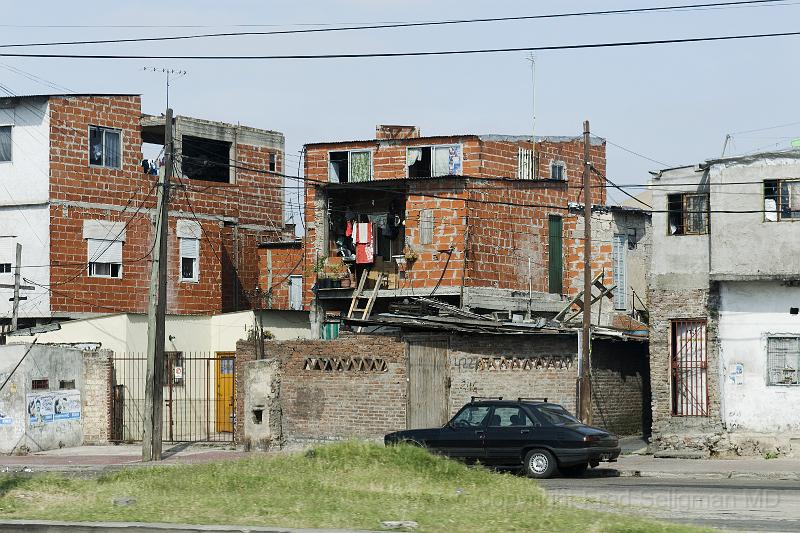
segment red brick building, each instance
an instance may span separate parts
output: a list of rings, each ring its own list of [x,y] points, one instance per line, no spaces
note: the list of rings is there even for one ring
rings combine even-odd
[[[146,312],[150,273],[150,254],[153,244],[157,173],[143,166],[143,143],[164,145],[164,117],[142,115],[140,96],[129,94],[85,95],[52,95],[5,98],[0,106],[13,123],[6,127],[15,146],[20,147],[10,164],[16,178],[41,192],[21,209],[31,209],[26,224],[14,223],[11,208],[0,210],[0,231],[18,242],[24,242],[23,275],[37,285],[21,314],[30,325],[42,319],[83,317],[112,312]],[[283,198],[284,138],[282,133],[179,116],[175,117],[173,129],[176,160],[169,215],[168,314],[208,314],[252,308],[259,280],[257,244],[277,238],[283,226]],[[42,161],[36,169],[30,169],[26,157]]]
[[[464,135],[421,137],[415,127],[379,126],[375,140],[307,144],[305,157],[306,195],[306,262],[311,277],[342,277],[342,271],[375,278],[382,271],[387,279],[379,293],[378,310],[404,297],[432,295],[476,311],[524,311],[553,313],[563,306],[563,297],[579,291],[575,278],[582,270],[580,236],[576,231],[578,216],[569,211],[570,202],[582,202],[583,143],[581,137],[542,137],[533,145],[530,137],[495,135]],[[305,289],[305,306],[316,306],[320,314],[347,311],[352,290],[323,288],[314,293],[310,282]],[[358,223],[369,223],[375,235],[373,261],[365,264],[347,257],[352,246],[347,233]],[[593,137],[590,148],[591,163],[604,176],[606,166],[605,141]],[[605,205],[605,181],[596,173],[592,173],[593,204]],[[597,243],[596,253],[610,251],[610,241]],[[598,271],[611,265],[597,263]]]

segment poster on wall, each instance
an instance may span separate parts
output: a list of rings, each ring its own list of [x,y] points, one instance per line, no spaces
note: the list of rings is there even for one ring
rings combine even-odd
[[[27,409],[30,426],[39,426],[53,422],[54,418],[54,410],[55,396],[50,393],[36,393],[27,395]]]
[[[13,418],[7,413],[5,403],[0,402],[0,426],[13,425]]]
[[[79,390],[61,390],[55,393],[54,412],[54,420],[80,420],[81,414],[81,399]]]

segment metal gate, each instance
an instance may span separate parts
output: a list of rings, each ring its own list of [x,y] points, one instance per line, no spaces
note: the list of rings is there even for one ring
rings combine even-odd
[[[447,374],[448,340],[444,339],[420,338],[407,339],[408,371],[407,428],[411,429],[435,427],[443,425],[448,420],[448,408],[449,394]]]
[[[672,416],[708,416],[708,404],[709,406],[707,375],[706,320],[677,320],[671,322],[671,336],[670,340],[671,352],[672,382]]]
[[[170,442],[195,442],[206,441],[229,442],[234,440],[235,416],[235,359],[233,353],[227,352],[212,354],[186,354],[182,352],[166,352],[163,373],[164,382],[163,397],[163,440]],[[143,354],[113,356],[112,363],[111,442],[137,442],[142,440],[144,431],[143,420],[147,366],[147,357]]]

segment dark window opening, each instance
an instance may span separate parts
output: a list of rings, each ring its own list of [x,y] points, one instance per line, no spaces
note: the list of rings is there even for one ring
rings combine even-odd
[[[8,162],[12,161],[12,126],[0,126],[0,162]]]
[[[431,177],[431,147],[422,147],[409,150],[409,154],[408,177]]]
[[[31,381],[31,390],[49,390],[49,379],[35,379]]]
[[[668,223],[668,235],[696,235],[709,233],[709,195],[704,193],[685,193],[681,194],[667,194]]]
[[[118,263],[112,263],[90,262],[89,265],[89,276],[96,277],[121,278],[121,269],[122,265]]]
[[[791,315],[796,315],[800,314],[800,308],[796,307],[791,307],[789,312],[790,312]]]
[[[262,424],[263,418],[263,410],[261,409],[255,409],[252,411],[253,415],[253,423],[256,424]]]
[[[95,126],[91,126],[89,130],[89,164],[93,166],[99,166],[111,168],[121,168],[121,134],[120,130],[106,128]]]
[[[272,173],[276,171],[276,162],[277,158],[275,153],[270,153],[269,156],[269,169]]]
[[[800,219],[800,180],[764,180],[764,219],[769,222]]]
[[[59,383],[59,389],[63,390],[66,389],[75,389],[75,381],[74,379],[72,380],[60,380]]]
[[[184,135],[182,135],[182,156],[181,171],[187,178],[225,183],[231,183],[230,158],[231,143],[227,142]]]
[[[562,161],[553,161],[550,166],[550,179],[562,181],[566,179],[566,164]]]
[[[11,273],[11,263],[0,263],[0,273]]]
[[[330,182],[335,183],[347,183],[349,180],[349,153],[345,151],[343,152],[330,152],[330,165],[329,174]]]

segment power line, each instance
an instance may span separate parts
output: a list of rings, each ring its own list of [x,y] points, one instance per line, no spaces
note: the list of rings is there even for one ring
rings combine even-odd
[[[602,173],[593,165],[590,165],[590,169],[611,185],[627,196],[651,210],[653,209],[653,207],[640,199],[632,195],[626,191],[622,189],[617,185],[609,179]]]
[[[800,31],[794,32],[782,32],[705,37],[666,39],[561,45],[455,50],[406,52],[379,52],[357,53],[316,54],[264,55],[241,55],[213,56],[199,55],[193,56],[175,55],[113,54],[70,54],[48,53],[13,53],[1,52],[0,57],[48,58],[75,59],[101,59],[200,60],[277,60],[338,59],[414,57],[464,55],[566,50],[613,48],[706,42],[714,42],[796,36],[800,35]]]
[[[223,32],[188,35],[111,39],[0,44],[1,48],[57,46],[168,41],[226,37],[282,35],[390,29],[499,22],[551,19],[584,16],[613,15],[675,11],[694,10],[713,7],[722,8],[741,6],[776,5],[784,4],[787,0],[751,0],[745,1],[705,3],[680,6],[658,6],[654,7],[545,14],[537,15],[482,18],[418,22],[405,22],[335,27],[311,28],[287,30],[231,32]]]

